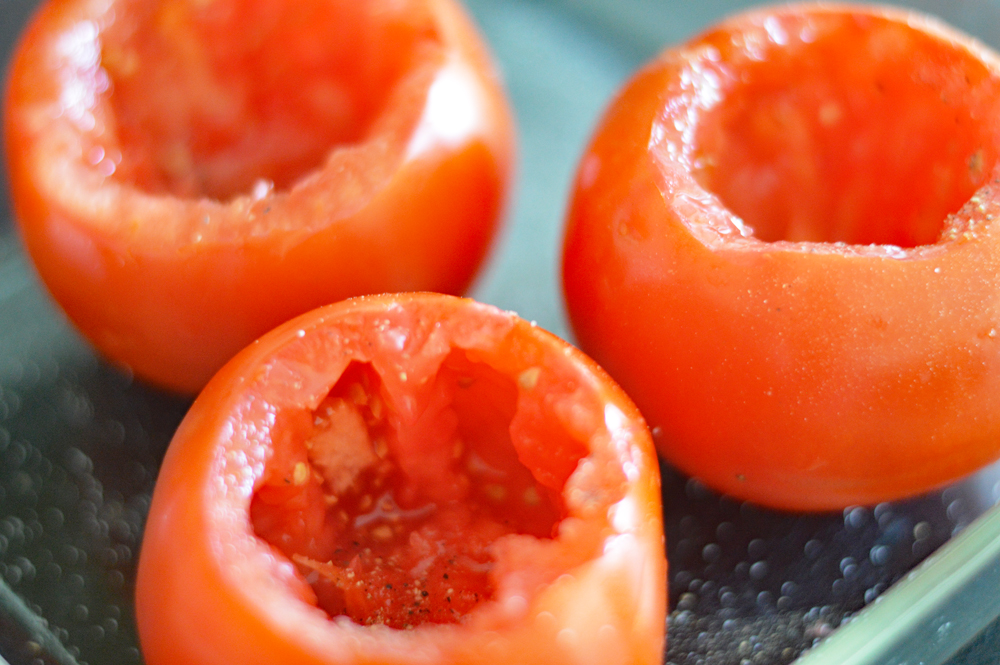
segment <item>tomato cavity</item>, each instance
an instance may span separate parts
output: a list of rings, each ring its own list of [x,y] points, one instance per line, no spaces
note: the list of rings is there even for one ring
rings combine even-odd
[[[286,188],[320,165],[333,147],[362,140],[381,112],[396,82],[437,41],[431,17],[414,2],[357,2],[347,0],[276,3],[264,0],[166,1],[153,3],[122,0],[101,33],[101,62],[112,111],[108,129],[117,133],[118,149],[108,144],[96,150],[120,149],[121,157],[114,177],[151,193],[225,200],[240,194],[263,195],[273,187]]]
[[[424,623],[454,623],[494,595],[494,542],[511,533],[550,539],[564,510],[560,495],[542,485],[519,460],[508,431],[516,408],[517,391],[513,381],[453,350],[433,379],[424,411],[408,421],[392,409],[377,372],[368,364],[353,363],[316,410],[280,414],[273,432],[274,453],[250,507],[254,532],[293,560],[314,590],[318,605],[331,616],[345,615],[362,624],[379,624],[405,629]]]
[[[938,242],[949,214],[955,213],[991,175],[998,157],[990,118],[997,117],[1000,83],[971,52],[882,17],[819,16],[808,22],[795,16],[769,22],[733,39],[734,49],[744,48],[721,78],[729,81],[719,103],[701,118],[696,139],[695,179],[752,228],[755,238],[769,242],[781,240],[891,245],[909,248]]]

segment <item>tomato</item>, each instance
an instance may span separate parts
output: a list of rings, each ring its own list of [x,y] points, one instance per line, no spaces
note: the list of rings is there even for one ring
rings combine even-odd
[[[213,0],[50,0],[38,13],[21,41],[11,68],[5,107],[5,129],[13,203],[24,241],[45,284],[73,322],[109,358],[159,386],[194,394],[234,353],[271,328],[304,311],[351,296],[389,291],[428,290],[459,294],[469,286],[495,235],[511,176],[513,133],[510,109],[485,46],[462,8],[452,0]]]
[[[821,510],[896,499],[939,487],[997,458],[1000,450],[1000,179],[1000,60],[995,53],[928,17],[887,8],[801,4],[761,9],[732,17],[684,44],[666,50],[635,75],[608,109],[580,165],[564,234],[563,279],[567,307],[578,342],[633,397],[652,429],[658,449],[670,463],[726,494],[779,508]]]
[[[149,665],[239,663],[660,663],[664,649],[666,569],[657,459],[649,431],[631,401],[591,360],[561,340],[509,313],[465,299],[427,293],[361,297],[309,312],[264,336],[230,361],[197,398],[169,446],[153,496],[138,566],[136,612],[143,655]]]

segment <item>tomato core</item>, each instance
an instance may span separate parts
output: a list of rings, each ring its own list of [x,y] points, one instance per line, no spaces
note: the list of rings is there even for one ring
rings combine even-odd
[[[881,17],[842,18],[819,15],[814,22],[783,23],[775,17],[739,36],[732,64],[721,67],[719,102],[699,120],[694,167],[696,180],[753,229],[753,236],[764,241],[802,241],[892,245],[907,248],[937,243],[948,215],[955,213],[982,186],[998,160],[992,125],[1000,87],[973,52],[957,49],[944,53],[938,40],[911,26]],[[857,45],[847,55],[843,44]]]
[[[250,507],[255,533],[294,561],[317,595],[317,604],[331,616],[347,616],[360,624],[381,624],[404,629],[424,623],[454,623],[495,593],[492,544],[500,537],[517,533],[550,539],[563,510],[559,495],[540,484],[521,462],[511,441],[509,427],[516,408],[517,390],[513,382],[487,366],[470,360],[463,351],[452,351],[432,380],[418,390],[427,390],[427,407],[411,417],[391,410],[379,373],[368,363],[352,363],[318,408],[279,414],[272,435],[274,453]]]
[[[110,90],[111,117],[121,145],[95,148],[121,153],[115,177],[151,193],[170,193],[182,197],[203,196],[225,200],[241,194],[265,194],[271,187],[285,188],[319,166],[332,148],[362,140],[381,112],[394,86],[414,60],[437,42],[429,16],[411,16],[420,12],[408,3],[358,3],[353,1],[276,3],[257,0],[228,0],[220,2],[124,2],[101,33],[100,63],[107,80],[100,85]]]

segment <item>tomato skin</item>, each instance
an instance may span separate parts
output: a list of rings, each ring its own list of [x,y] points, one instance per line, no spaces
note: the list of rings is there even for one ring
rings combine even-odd
[[[253,0],[231,0],[198,8],[169,0],[156,3],[53,0],[42,7],[22,39],[11,68],[5,106],[5,133],[13,204],[24,242],[45,284],[73,322],[109,358],[159,386],[193,394],[239,349],[281,322],[317,306],[366,293],[423,290],[460,294],[470,285],[495,236],[511,177],[514,138],[511,114],[489,54],[463,9],[450,0],[404,2],[255,4]],[[341,21],[349,26],[353,16],[363,22],[353,31],[393,45],[360,43],[345,58],[361,59],[345,82],[308,79],[331,75],[316,64]],[[337,134],[336,104],[322,103],[317,111],[295,107],[300,89],[323,99],[342,87],[361,87],[347,135]],[[248,26],[216,25],[222,5],[259,22]],[[274,23],[272,51],[254,52],[250,35]],[[182,59],[200,48],[218,60],[218,70]],[[143,68],[177,51],[181,70]],[[386,73],[366,71],[363,59],[373,53]],[[198,87],[202,79],[233,77],[207,92]],[[210,113],[230,102],[233,118],[212,118]],[[297,22],[318,13],[315,28]],[[252,84],[272,86],[254,98]],[[166,28],[145,16],[158,11]],[[321,44],[314,53],[306,36]],[[303,44],[300,53],[287,44]]]
[[[608,370],[637,403],[652,428],[659,452],[675,466],[727,494],[781,509],[824,510],[897,499],[939,487],[998,458],[1000,447],[1000,348],[997,341],[1000,301],[1000,198],[996,189],[1000,128],[1000,62],[995,54],[929,19],[885,8],[801,4],[741,14],[683,45],[667,50],[638,73],[610,106],[581,162],[564,237],[563,278],[568,311],[580,347]],[[856,222],[836,206],[852,197],[873,199],[860,207],[869,228],[838,235],[815,220],[817,208]],[[957,184],[936,200],[926,178],[936,159]],[[806,220],[804,237],[782,228],[769,214],[781,207]],[[908,210],[924,205],[938,220],[930,235],[916,231]],[[900,51],[868,66],[864,44],[902,44]],[[939,146],[955,146],[955,157],[920,146],[923,133]],[[782,114],[800,123],[765,135]],[[892,182],[884,194],[871,195],[864,183]],[[896,156],[913,173],[892,180]],[[830,116],[814,98],[839,100]],[[870,161],[850,162],[847,145]],[[907,153],[906,140],[931,157]],[[763,230],[764,241],[744,229],[743,224]],[[891,139],[897,126],[904,143],[894,147]],[[820,173],[814,183],[802,173]]]
[[[205,386],[171,442],[155,489],[140,555],[136,607],[143,656],[150,665],[184,662],[192,665],[235,662],[278,663],[661,663],[664,645],[666,572],[657,462],[647,428],[629,399],[590,359],[560,340],[509,313],[471,301],[437,294],[405,294],[357,298],[310,312],[276,329],[237,355]],[[497,372],[503,383],[517,387],[517,407],[509,430],[520,460],[542,484],[562,494],[565,512],[551,539],[520,536],[519,544],[496,545],[497,589],[494,599],[471,610],[459,624],[422,624],[410,630],[361,625],[341,617],[332,619],[317,608],[315,595],[287,556],[255,535],[250,525],[251,498],[284,453],[275,425],[287,413],[318,405],[351,362],[371,363],[398,407],[418,419],[443,358],[456,349]],[[433,475],[436,467],[419,465]]]

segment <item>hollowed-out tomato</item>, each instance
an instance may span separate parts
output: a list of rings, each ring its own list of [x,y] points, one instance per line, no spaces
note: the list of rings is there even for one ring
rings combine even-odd
[[[603,365],[635,400],[652,428],[658,448],[671,463],[726,493],[784,509],[828,509],[900,498],[938,487],[998,458],[1000,437],[1000,60],[992,51],[928,17],[893,9],[819,3],[764,8],[733,17],[684,44],[668,49],[638,73],[611,106],[580,166],[564,245],[564,283],[569,312],[581,348]]]
[[[465,291],[494,237],[511,172],[513,133],[508,105],[484,45],[462,8],[451,0],[49,0],[34,18],[14,57],[7,91],[4,126],[13,202],[24,240],[44,283],[75,324],[106,356],[148,380],[179,391],[196,392],[225,361],[253,339],[294,315],[350,296],[402,290]]]
[[[390,663],[659,663],[664,653],[666,570],[657,460],[649,432],[630,399],[591,360],[564,342],[506,311],[438,293],[357,298],[305,314],[263,337],[231,360],[200,394],[171,442],[156,485],[141,552],[137,586],[137,616],[143,655],[150,665]]]

